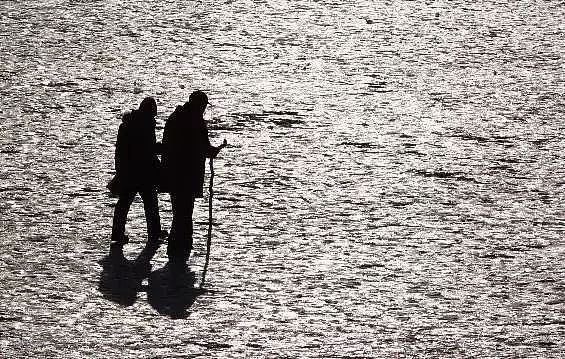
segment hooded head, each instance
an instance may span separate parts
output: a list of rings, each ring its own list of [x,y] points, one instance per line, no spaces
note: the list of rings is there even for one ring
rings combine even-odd
[[[157,105],[155,99],[151,97],[148,97],[144,98],[140,105],[138,110],[140,114],[144,117],[153,118],[156,116],[157,112]]]
[[[205,110],[207,105],[209,104],[207,95],[203,92],[199,90],[195,91],[190,95],[188,104],[188,108],[195,112],[199,114],[203,114]]]

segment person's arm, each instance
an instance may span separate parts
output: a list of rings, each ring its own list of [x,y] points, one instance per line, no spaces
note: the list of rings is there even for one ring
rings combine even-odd
[[[153,127],[151,134],[151,144],[153,148],[153,151],[155,155],[161,155],[162,153],[162,144],[161,142],[157,142],[155,132],[155,127]]]
[[[227,141],[225,139],[223,144],[219,146],[212,146],[209,139],[208,135],[208,131],[206,125],[204,125],[205,151],[206,157],[209,158],[215,158],[218,154],[221,149],[227,145]]]
[[[126,161],[126,153],[127,149],[125,129],[123,124],[120,124],[117,137],[115,152],[115,167],[116,173],[120,173],[123,169]]]
[[[206,154],[206,157],[209,158],[215,158],[218,154],[221,149],[222,148],[218,146],[218,147],[210,145]]]

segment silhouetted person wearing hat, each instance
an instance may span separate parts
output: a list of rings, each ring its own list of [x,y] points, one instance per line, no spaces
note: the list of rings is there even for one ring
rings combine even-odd
[[[178,106],[170,116],[165,125],[163,137],[162,165],[163,171],[162,191],[170,193],[173,215],[172,225],[168,241],[167,254],[171,262],[183,263],[188,260],[192,247],[193,237],[193,230],[192,217],[195,199],[203,197],[203,189],[206,157],[215,158],[221,148],[212,146],[209,140],[207,127],[203,115],[208,103],[207,95],[200,91],[195,91],[189,96],[189,101],[182,106]]]
[[[148,242],[158,244],[158,240],[161,233],[161,229],[158,205],[157,190],[160,163],[157,156],[158,150],[155,133],[157,106],[153,98],[147,97],[141,103],[138,109],[125,114],[119,128],[115,152],[115,161],[116,175],[108,185],[109,190],[119,198],[114,211],[112,234],[112,244],[123,245],[129,241],[125,233],[125,226],[129,209],[137,193],[139,193],[143,201],[147,225],[148,237]]]

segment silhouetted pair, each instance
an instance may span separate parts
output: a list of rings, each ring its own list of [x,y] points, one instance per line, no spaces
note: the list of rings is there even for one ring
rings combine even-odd
[[[168,235],[161,228],[158,204],[157,191],[170,193],[173,215],[173,219],[168,239],[167,254],[171,262],[186,262],[190,254],[193,234],[192,217],[195,198],[203,197],[203,190],[205,167],[205,158],[215,158],[221,148],[210,145],[207,128],[203,115],[209,102],[206,94],[201,91],[196,91],[191,94],[187,103],[177,107],[167,120],[164,130],[162,143],[157,143],[155,133],[157,106],[153,98],[147,97],[141,103],[138,109],[124,115],[118,134],[115,153],[116,174],[108,186],[111,192],[119,197],[114,213],[112,232],[112,244],[121,246],[129,241],[125,233],[125,225],[129,209],[137,193],[141,195],[147,220],[148,244],[158,246],[161,239]],[[161,162],[157,155],[161,153]]]

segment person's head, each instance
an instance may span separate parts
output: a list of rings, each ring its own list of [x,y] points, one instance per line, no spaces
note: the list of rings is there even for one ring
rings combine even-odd
[[[189,98],[188,107],[193,110],[197,112],[199,114],[203,114],[205,110],[207,105],[209,104],[207,95],[203,92],[199,90],[197,90],[192,93]]]
[[[139,107],[138,111],[144,116],[148,117],[153,118],[156,116],[157,112],[157,105],[155,99],[151,97],[148,97],[144,98]]]

